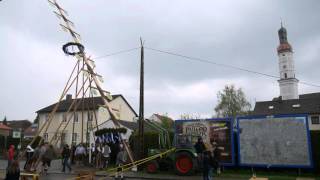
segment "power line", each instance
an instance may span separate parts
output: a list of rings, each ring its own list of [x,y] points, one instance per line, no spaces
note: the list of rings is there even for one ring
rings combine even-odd
[[[208,60],[195,57],[193,57],[176,53],[162,50],[157,49],[149,47],[143,47],[146,49],[162,53],[183,58],[189,61],[195,61],[203,63],[211,64],[213,65],[220,66],[228,68],[235,69],[241,71],[243,71],[268,77],[278,79],[280,79],[280,77],[278,76],[268,74],[260,72],[247,69],[231,65],[226,64],[218,63]],[[301,81],[300,82],[300,83],[306,85],[320,88],[320,85],[315,84],[307,82]]]
[[[93,59],[99,59],[111,56],[120,54],[130,52],[138,49],[141,47],[134,47],[136,48],[126,49],[128,50],[123,50],[112,53],[111,53],[104,55],[92,58]]]

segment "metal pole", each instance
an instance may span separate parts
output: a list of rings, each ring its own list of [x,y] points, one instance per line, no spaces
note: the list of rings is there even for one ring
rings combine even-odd
[[[140,95],[139,112],[139,122],[138,120],[139,126],[139,155],[140,159],[142,159],[144,155],[144,51],[143,42],[141,38],[140,39],[141,47],[141,51],[140,68]]]

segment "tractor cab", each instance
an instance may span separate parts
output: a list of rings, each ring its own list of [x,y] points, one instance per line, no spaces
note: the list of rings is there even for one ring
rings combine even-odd
[[[175,137],[174,146],[177,148],[193,148],[194,144],[192,142],[193,136],[191,135],[181,134],[177,134]]]

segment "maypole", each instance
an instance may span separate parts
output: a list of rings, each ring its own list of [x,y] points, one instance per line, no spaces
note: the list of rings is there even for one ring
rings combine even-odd
[[[115,127],[120,128],[120,124],[117,120],[117,117],[115,113],[112,109],[109,102],[112,98],[109,92],[104,90],[101,86],[101,82],[102,76],[98,74],[94,71],[95,64],[93,60],[86,55],[84,46],[81,43],[80,35],[73,29],[74,25],[72,21],[67,18],[68,13],[58,4],[56,0],[49,0],[48,2],[54,7],[58,10],[53,12],[64,22],[60,25],[64,31],[70,34],[73,40],[73,42],[66,43],[63,47],[63,49],[66,54],[74,56],[77,58],[77,63],[82,62],[86,68],[83,67],[81,70],[84,76],[90,77],[89,87],[98,90],[99,93],[103,100],[104,104],[103,108],[105,108],[109,112],[111,119],[114,123]],[[122,142],[124,147],[128,154],[131,162],[134,162],[133,156],[131,150],[126,142],[122,138]],[[83,92],[82,96],[84,96],[85,87],[83,87],[82,91]],[[90,84],[92,83],[96,86],[94,87]],[[85,82],[83,82],[82,86],[86,83]],[[76,51],[70,51],[74,50],[75,47]],[[75,93],[78,94],[79,92]],[[78,76],[77,79],[78,82]]]

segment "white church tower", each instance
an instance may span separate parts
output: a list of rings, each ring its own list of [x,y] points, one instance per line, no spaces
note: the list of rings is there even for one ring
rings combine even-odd
[[[298,84],[299,80],[295,78],[295,70],[294,66],[293,53],[291,45],[288,43],[287,38],[287,32],[285,28],[284,28],[281,23],[281,27],[278,32],[280,43],[280,44],[277,49],[279,60],[279,64],[280,80],[278,80],[280,88],[280,95],[282,98],[282,100],[294,99],[298,99],[299,98],[298,93]]]

